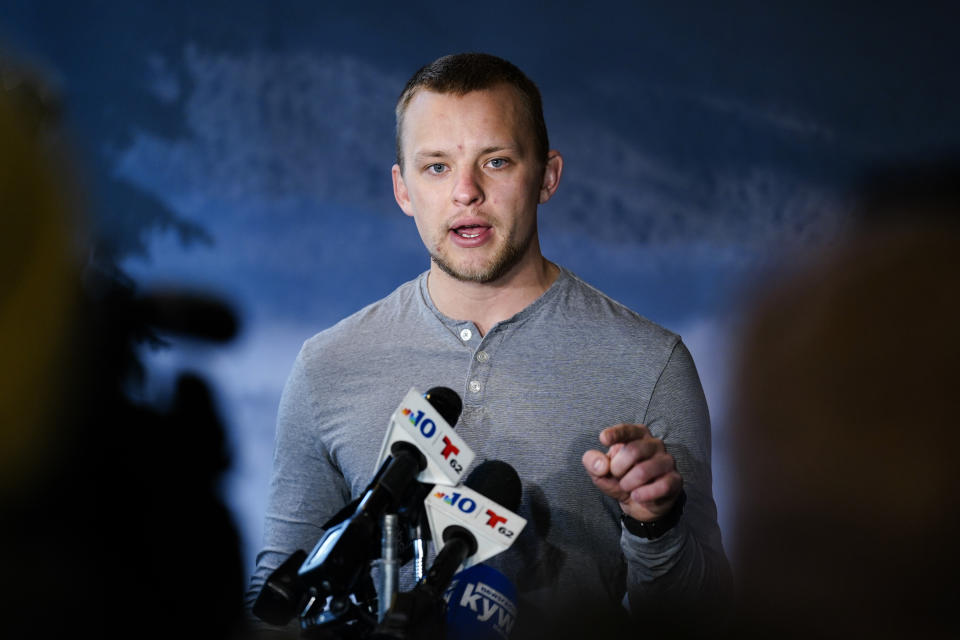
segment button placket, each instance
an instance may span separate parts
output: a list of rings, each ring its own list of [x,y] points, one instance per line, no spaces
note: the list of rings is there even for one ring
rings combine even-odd
[[[485,390],[485,381],[490,372],[490,362],[491,358],[490,353],[487,349],[481,348],[475,352],[470,368],[468,387],[470,394],[476,396]],[[489,346],[490,335],[480,342],[480,347]]]

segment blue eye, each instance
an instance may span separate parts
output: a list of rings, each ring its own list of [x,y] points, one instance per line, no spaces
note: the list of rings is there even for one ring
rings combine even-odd
[[[442,173],[445,169],[445,165],[441,163],[435,163],[428,166],[428,170],[432,173],[437,174]]]
[[[506,165],[506,160],[502,158],[493,158],[488,163],[491,167],[495,169],[501,168]]]

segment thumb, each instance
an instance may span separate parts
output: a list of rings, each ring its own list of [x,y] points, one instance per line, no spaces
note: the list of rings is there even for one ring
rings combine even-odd
[[[597,450],[587,450],[582,457],[582,463],[587,472],[592,476],[597,477],[601,477],[607,475],[610,470],[610,464],[608,456],[602,452]]]

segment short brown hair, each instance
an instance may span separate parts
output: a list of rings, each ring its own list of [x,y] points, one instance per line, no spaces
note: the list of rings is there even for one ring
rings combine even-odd
[[[402,171],[403,166],[401,132],[406,109],[414,96],[421,89],[442,93],[461,95],[480,90],[488,89],[500,84],[506,84],[517,89],[532,125],[537,156],[545,162],[549,148],[549,141],[543,113],[541,96],[537,87],[518,67],[503,59],[486,53],[462,53],[444,56],[421,68],[408,81],[396,104],[396,160]]]

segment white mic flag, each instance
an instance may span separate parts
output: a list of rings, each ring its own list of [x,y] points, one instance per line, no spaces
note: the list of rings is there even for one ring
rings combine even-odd
[[[391,448],[397,441],[411,442],[427,458],[427,467],[415,478],[420,482],[427,484],[458,485],[465,471],[473,461],[474,453],[441,415],[419,391],[412,387],[391,417],[375,469],[379,469],[384,462],[391,454]]]

